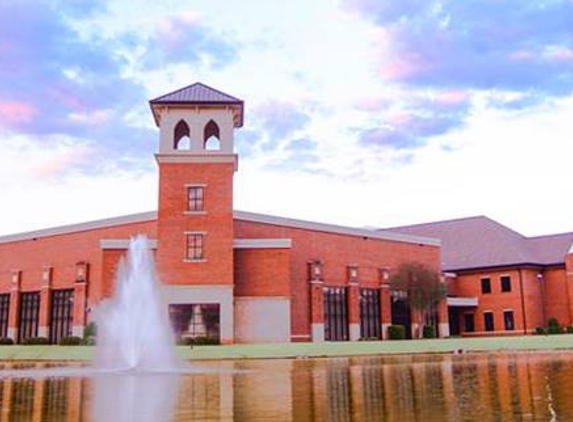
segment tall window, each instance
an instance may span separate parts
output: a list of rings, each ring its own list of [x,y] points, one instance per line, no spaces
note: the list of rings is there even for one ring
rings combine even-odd
[[[72,335],[73,317],[73,289],[63,289],[61,290],[52,290],[51,295],[50,333],[49,339],[52,344],[58,344],[62,338]]]
[[[489,332],[494,331],[495,327],[494,326],[494,316],[492,312],[484,312],[484,325],[485,331]]]
[[[482,278],[481,281],[481,290],[482,294],[487,294],[491,293],[491,282],[490,278]]]
[[[509,276],[503,276],[500,278],[501,284],[501,291],[504,292],[511,292],[511,277]]]
[[[18,334],[20,343],[25,339],[38,336],[39,314],[40,296],[39,292],[27,292],[20,295],[20,314]]]
[[[192,186],[188,188],[188,211],[204,211],[204,187],[200,186]]]
[[[1,294],[0,297],[0,337],[8,337],[8,324],[9,316],[10,298],[10,294]]]
[[[204,259],[204,234],[200,233],[188,233],[187,236],[187,254],[186,258],[189,260],[200,260]]]
[[[504,318],[505,330],[511,331],[515,329],[514,319],[514,315],[513,311],[509,310],[508,311],[504,311]]]
[[[475,330],[474,314],[472,313],[466,313],[468,314],[464,314],[464,331],[467,332],[474,332]]]

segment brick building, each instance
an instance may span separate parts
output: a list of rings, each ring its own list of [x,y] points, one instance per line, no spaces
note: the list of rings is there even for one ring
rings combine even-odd
[[[573,324],[573,233],[568,233],[534,237],[526,237],[486,217],[475,217],[393,228],[389,230],[442,239],[442,270],[446,275],[448,286],[448,303],[451,334],[469,336],[490,335],[527,334],[535,331],[536,327],[546,327],[548,319],[555,318],[563,325]]]
[[[237,211],[233,210],[233,177],[238,168],[238,159],[233,146],[234,131],[243,125],[243,101],[201,84],[194,84],[151,101],[151,110],[159,131],[159,146],[156,158],[159,169],[158,211],[0,237],[0,337],[8,336],[20,342],[30,337],[45,336],[55,343],[65,335],[80,335],[100,303],[113,294],[115,270],[121,256],[125,254],[130,237],[142,232],[151,238],[166,307],[178,337],[214,337],[223,343],[343,340],[385,337],[389,323],[402,323],[410,327],[414,337],[419,333],[419,322],[403,301],[391,297],[387,282],[389,271],[406,261],[418,261],[440,270],[440,241],[415,234],[371,231]],[[439,313],[440,335],[447,335],[447,307],[442,306]]]

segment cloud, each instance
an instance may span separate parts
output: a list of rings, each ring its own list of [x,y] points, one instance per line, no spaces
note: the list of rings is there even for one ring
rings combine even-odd
[[[537,90],[551,96],[559,96],[569,93],[573,88],[573,69],[570,65],[573,60],[571,23],[573,19],[573,9],[570,0],[538,2],[526,2],[519,0],[510,0],[502,2],[456,1],[415,1],[383,2],[362,0],[345,2],[347,7],[375,21],[382,29],[384,36],[378,39],[381,48],[380,65],[380,75],[387,80],[418,86],[461,89]]]
[[[162,67],[166,65],[181,64],[191,65],[206,62],[208,66],[219,68],[228,64],[237,59],[238,55],[237,46],[212,30],[201,22],[201,15],[195,11],[183,10],[171,16],[159,20],[154,32],[137,37],[136,34],[128,34],[135,46],[142,46],[145,51],[143,57],[143,66],[147,69]]]
[[[15,127],[21,124],[26,124],[31,122],[37,113],[37,108],[33,105],[18,101],[0,101],[0,126]]]

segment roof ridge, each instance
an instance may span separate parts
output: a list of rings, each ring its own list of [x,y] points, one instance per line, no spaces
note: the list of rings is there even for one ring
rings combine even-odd
[[[380,228],[376,230],[380,231],[385,230],[394,230],[404,228],[408,228],[427,225],[446,223],[453,222],[463,221],[475,219],[484,218],[493,221],[492,219],[484,215],[474,215],[476,216],[461,217],[457,218],[440,220],[436,221],[430,221],[422,223],[418,223],[407,225],[398,226],[392,227]]]
[[[241,102],[243,101],[238,98],[198,81],[193,83],[160,96],[149,101],[151,103],[159,101],[166,97],[170,96],[191,88],[196,86],[200,86],[215,92],[228,98],[234,101]]]
[[[573,236],[573,232],[560,232],[558,233],[548,234],[542,235],[530,236],[526,236],[526,239],[531,239],[531,240],[549,237],[562,236],[569,235]]]

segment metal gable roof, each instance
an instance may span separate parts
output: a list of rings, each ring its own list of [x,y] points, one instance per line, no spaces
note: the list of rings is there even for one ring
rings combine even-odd
[[[526,237],[485,216],[467,218],[385,229],[385,231],[434,237],[442,239],[442,262],[444,270],[457,270],[492,267],[521,264],[550,265],[563,262],[566,254],[573,241],[573,233],[569,233],[535,237]]]
[[[210,104],[241,104],[244,102],[237,98],[208,86],[202,83],[198,82],[161,96],[150,101],[151,104],[177,104],[188,103],[193,104],[197,103]]]

